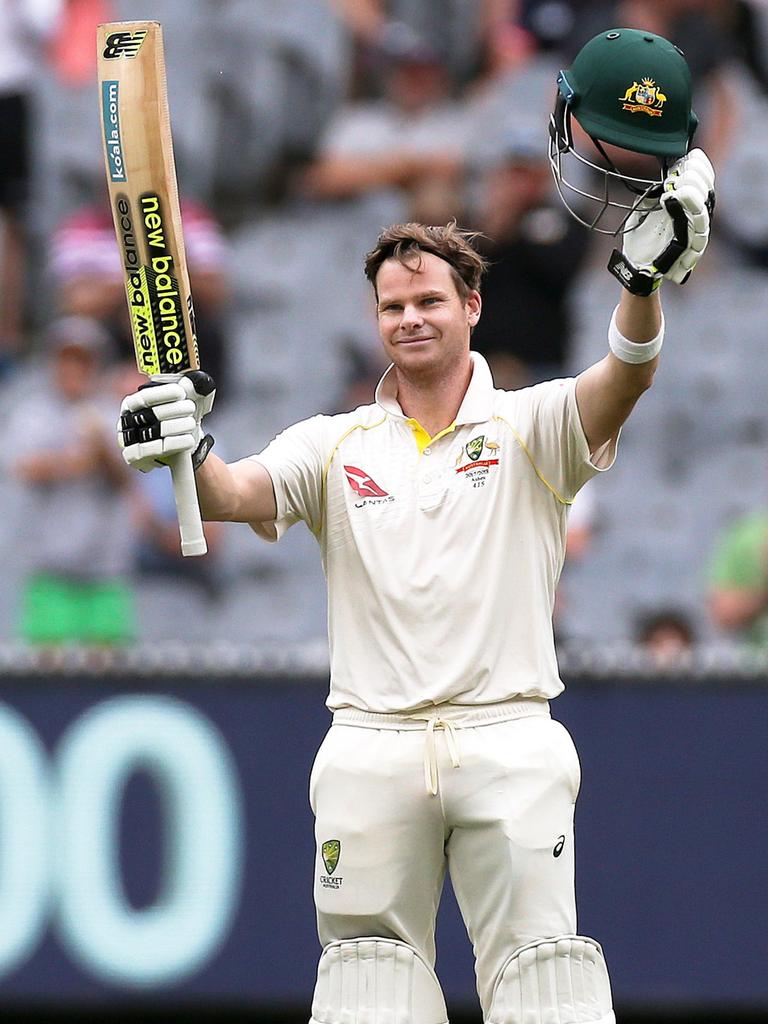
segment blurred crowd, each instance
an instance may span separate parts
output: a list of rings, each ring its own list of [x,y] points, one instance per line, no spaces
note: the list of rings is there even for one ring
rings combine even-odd
[[[690,286],[668,294],[667,383],[627,430],[614,485],[592,482],[575,505],[556,625],[558,636],[634,640],[665,665],[700,641],[768,643],[768,420],[757,396],[766,365],[745,324],[764,321],[768,306],[768,7],[762,0],[656,0],[588,3],[573,0],[195,0],[0,0],[4,29],[0,43],[0,408],[4,429],[3,520],[0,529],[6,571],[0,590],[0,635],[48,648],[77,641],[99,648],[151,637],[286,642],[319,638],[325,629],[322,580],[312,539],[290,536],[276,550],[261,545],[246,528],[207,526],[209,557],[182,560],[168,473],[128,474],[113,439],[120,397],[138,386],[118,256],[104,182],[96,91],[95,28],[102,21],[151,18],[164,24],[172,120],[186,241],[203,364],[219,384],[210,426],[223,457],[249,455],[296,418],[369,402],[382,367],[362,260],[382,226],[408,218],[475,229],[490,264],[474,344],[490,361],[498,387],[515,388],[578,371],[601,354],[616,288],[603,269],[611,246],[567,216],[554,192],[547,157],[547,127],[558,72],[597,31],[622,25],[667,36],[685,51],[693,74],[699,136],[718,172],[719,190],[713,253]],[[659,515],[637,514],[646,496]]]

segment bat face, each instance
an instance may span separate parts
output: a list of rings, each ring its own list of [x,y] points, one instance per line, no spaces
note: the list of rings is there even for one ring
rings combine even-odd
[[[162,198],[157,193],[146,192],[139,195],[137,204],[133,206],[129,194],[117,192],[112,199],[114,220],[119,227],[118,241],[122,257],[137,363],[141,372],[151,375],[182,372],[195,368],[198,359],[192,358],[194,335],[189,335],[186,327],[183,302],[174,257],[169,245],[167,229],[167,218],[162,207]],[[191,296],[187,290],[188,316],[194,326]]]
[[[117,241],[121,256],[137,364],[146,375],[177,374],[199,366],[194,315],[185,257],[168,111],[161,26],[153,22],[131,22],[100,26],[98,48],[101,114],[106,172]]]

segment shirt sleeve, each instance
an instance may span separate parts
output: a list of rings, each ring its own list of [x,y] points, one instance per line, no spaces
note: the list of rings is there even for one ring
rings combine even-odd
[[[619,434],[591,454],[576,402],[576,378],[566,378],[547,382],[513,393],[516,400],[516,432],[525,452],[538,476],[561,502],[570,503],[583,485],[596,474],[610,468],[615,460]]]
[[[289,527],[299,521],[304,521],[313,533],[318,533],[322,519],[324,461],[323,448],[324,422],[327,417],[317,416],[287,428],[271,441],[261,453],[249,457],[266,468],[272,480],[276,500],[277,514],[274,524],[251,523],[251,527],[261,537],[270,541],[277,541]]]

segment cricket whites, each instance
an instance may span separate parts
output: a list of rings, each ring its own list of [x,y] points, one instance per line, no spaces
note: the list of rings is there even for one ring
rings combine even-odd
[[[121,258],[138,369],[156,382],[174,381],[186,371],[199,368],[195,322],[184,247],[167,96],[162,27],[155,21],[134,21],[99,25],[97,40],[98,81],[104,155],[110,201]],[[202,525],[190,452],[169,458],[184,555],[202,555],[207,549]]]

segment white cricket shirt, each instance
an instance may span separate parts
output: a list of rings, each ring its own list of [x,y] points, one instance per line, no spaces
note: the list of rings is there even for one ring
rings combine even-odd
[[[375,403],[336,416],[318,416],[289,427],[256,456],[273,479],[278,512],[276,524],[251,524],[259,535],[276,540],[291,524],[304,519],[319,541],[328,587],[331,681],[328,707],[392,713],[449,701],[472,705],[508,700],[516,695],[552,698],[563,689],[556,662],[552,625],[555,588],[563,565],[568,506],[581,486],[597,472],[609,468],[615,458],[615,440],[591,457],[576,406],[574,377],[511,392],[496,390],[486,361],[472,352],[473,375],[454,424],[431,439],[416,421],[405,417],[397,402],[395,372],[391,366],[378,385]]]

